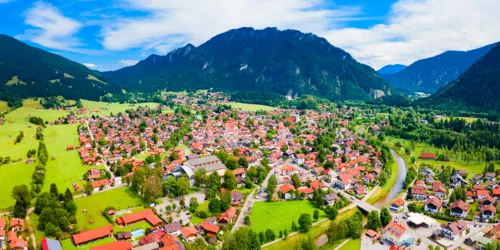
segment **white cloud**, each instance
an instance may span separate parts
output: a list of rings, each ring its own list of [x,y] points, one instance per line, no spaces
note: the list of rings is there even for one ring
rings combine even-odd
[[[146,17],[132,18],[121,18],[103,28],[103,46],[108,49],[115,50],[122,50],[132,48],[153,48],[160,53],[165,53],[181,44],[192,43],[197,46],[214,36],[230,29],[248,26],[256,28],[262,28],[273,26],[281,29],[292,28],[308,32],[318,33],[331,26],[336,18],[341,19],[348,18],[359,12],[360,8],[338,8],[330,11],[321,7],[325,0],[208,0],[201,1],[197,0],[173,1],[169,0],[124,0],[124,7],[149,13]]]
[[[500,1],[494,0],[400,0],[392,6],[387,23],[376,25],[367,29],[355,29],[349,28],[332,30],[319,33],[335,45],[342,47],[352,54],[354,58],[370,65],[377,69],[387,64],[397,63],[410,64],[416,60],[436,55],[448,50],[469,50],[499,41],[500,37],[498,30],[500,26],[500,16],[497,11],[500,7]]]
[[[84,63],[82,64],[88,68],[94,69],[98,67],[99,66],[93,63]]]
[[[82,26],[79,22],[65,16],[60,13],[59,10],[49,3],[39,1],[34,4],[33,7],[27,10],[26,15],[25,23],[35,28],[27,30],[24,34],[17,36],[20,39],[26,39],[46,47],[59,50],[78,51],[77,47],[83,45],[74,36]]]
[[[140,61],[138,60],[120,60],[119,63],[125,66],[132,66],[138,63]]]

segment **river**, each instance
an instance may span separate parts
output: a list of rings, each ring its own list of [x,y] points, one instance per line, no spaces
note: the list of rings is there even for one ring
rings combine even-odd
[[[398,174],[396,182],[394,185],[385,197],[376,202],[373,206],[379,209],[383,208],[385,206],[396,198],[400,193],[403,189],[406,176],[407,172],[407,167],[405,162],[403,158],[397,153],[393,150],[391,148],[391,153],[398,166]]]

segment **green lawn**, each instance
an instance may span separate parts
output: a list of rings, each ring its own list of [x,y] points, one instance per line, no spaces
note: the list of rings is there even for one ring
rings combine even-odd
[[[143,220],[136,223],[131,224],[127,226],[121,227],[117,225],[113,225],[114,231],[115,232],[130,232],[135,229],[140,228],[141,228],[145,230],[152,227],[148,222]]]
[[[209,202],[207,201],[208,202],[201,203],[198,208],[197,211],[205,211],[207,214],[209,218],[211,215],[209,211],[208,206]],[[196,225],[201,223],[207,218],[200,218],[198,217],[194,214],[192,214],[192,218],[190,220],[191,224]]]
[[[48,191],[51,183],[56,183],[60,191],[63,192],[67,187],[73,192],[72,182],[76,182],[83,177],[84,173],[90,168],[82,164],[77,151],[67,151],[66,149],[68,145],[78,146],[78,141],[77,124],[70,124],[68,125],[59,125],[49,126],[44,130],[45,142],[50,156],[54,156],[56,160],[49,160],[46,167],[47,169],[44,191]]]
[[[375,192],[366,200],[367,203],[372,204],[376,203],[377,201],[387,195],[388,193],[395,184],[397,180],[398,172],[398,168],[397,164],[394,159],[394,162],[391,163],[392,173],[389,179],[383,186],[379,186]]]
[[[285,240],[279,241],[271,245],[265,247],[262,249],[271,250],[292,249],[296,249],[297,245],[300,240],[306,239],[310,236],[313,239],[315,239],[326,232],[330,225],[331,221],[329,220],[325,220],[315,225],[314,225],[308,233],[298,233],[294,235],[290,236]],[[335,221],[345,220],[347,218],[354,215],[359,208],[355,207],[340,214],[336,217]],[[332,247],[327,249],[333,249],[342,242],[340,241],[334,245],[329,245]],[[322,249],[327,245],[327,243]]]
[[[338,250],[349,250],[360,249],[361,247],[361,240],[359,239],[351,239],[344,245]]]
[[[17,159],[21,158],[23,161],[26,160],[26,155],[27,151],[33,149],[37,149],[38,145],[38,141],[33,137],[36,132],[36,126],[32,124],[25,122],[15,122],[13,123],[7,123],[3,125],[0,125],[0,157],[6,157],[8,156],[12,159]],[[19,135],[20,131],[23,131],[24,136],[20,143],[15,144],[17,135]]]
[[[276,109],[276,108],[269,106],[256,104],[252,104],[233,102],[229,102],[231,103],[225,103],[229,105],[234,109],[240,109],[244,111],[255,111],[260,110],[271,111]]]
[[[87,108],[91,110],[97,110],[101,111],[97,115],[108,115],[111,113],[115,114],[120,112],[124,112],[129,109],[133,108],[135,109],[139,107],[156,107],[160,104],[151,102],[147,103],[131,104],[126,103],[122,104],[118,103],[98,102],[94,101],[82,100],[82,105]],[[89,116],[92,114],[85,114]]]
[[[294,220],[298,226],[298,220],[301,214],[306,213],[311,215],[311,218],[316,209],[312,203],[306,200],[300,201],[269,202],[256,202],[253,207],[250,215],[251,227],[254,231],[259,232],[271,229],[277,234],[281,230],[287,229],[291,232],[291,224]],[[325,216],[323,211],[319,209],[321,218]]]
[[[14,110],[8,113],[5,117],[5,121],[16,122],[27,122],[30,116],[34,116],[41,117],[45,121],[53,121],[66,116],[70,113],[68,111],[60,110],[50,110],[30,108],[24,106]]]
[[[90,249],[92,247],[103,245],[105,244],[114,242],[114,240],[112,237],[109,237],[102,239],[89,243],[85,245],[75,246],[73,243],[71,238],[61,241],[62,249],[67,250],[71,250],[75,249],[82,250]]]
[[[0,190],[3,190],[3,195],[0,195],[0,209],[3,210],[3,209],[14,205],[15,201],[10,195],[14,186],[20,185],[24,184],[29,186],[34,169],[35,165],[33,164],[28,165],[23,162],[13,164],[9,164],[0,166]]]
[[[122,188],[118,188],[111,190],[76,199],[74,200],[78,206],[78,210],[76,214],[76,218],[79,226],[82,231],[98,228],[110,224],[110,222],[102,215],[102,211],[107,207],[111,206],[115,207],[117,211],[132,207],[144,206],[145,204],[138,195],[132,192],[129,188],[124,187]],[[87,212],[83,212],[86,208]]]

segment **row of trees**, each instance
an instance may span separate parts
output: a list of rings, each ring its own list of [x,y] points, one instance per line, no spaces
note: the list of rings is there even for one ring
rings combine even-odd
[[[45,144],[43,141],[39,141],[39,144],[37,152],[38,159],[37,163],[35,167],[35,170],[32,175],[31,190],[36,194],[40,193],[43,187],[45,179],[46,167],[47,162],[49,157]]]

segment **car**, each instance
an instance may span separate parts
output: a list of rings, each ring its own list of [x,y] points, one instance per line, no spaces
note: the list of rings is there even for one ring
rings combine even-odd
[[[350,199],[353,200],[354,200],[354,197],[351,196]]]
[[[409,217],[405,215],[406,216],[401,217],[404,219],[407,219]]]
[[[188,216],[188,219],[192,219],[192,216]]]
[[[383,241],[379,241],[380,244],[383,245],[384,245]]]

